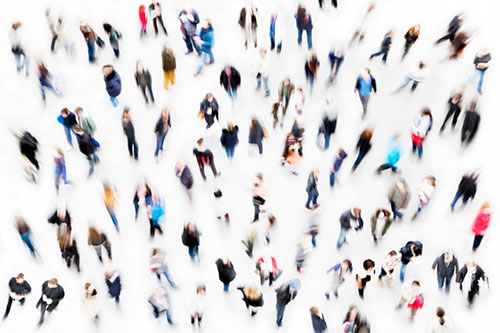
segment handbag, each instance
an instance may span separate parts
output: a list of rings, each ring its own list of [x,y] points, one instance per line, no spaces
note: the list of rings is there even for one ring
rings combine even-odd
[[[103,48],[105,46],[105,42],[104,41],[101,37],[97,36],[96,41],[96,45],[97,43],[98,47]]]

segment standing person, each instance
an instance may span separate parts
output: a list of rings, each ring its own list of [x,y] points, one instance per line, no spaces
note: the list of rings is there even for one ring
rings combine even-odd
[[[357,168],[366,155],[370,150],[372,146],[371,143],[371,139],[373,135],[373,130],[369,127],[368,126],[361,134],[356,145],[356,150],[358,150],[358,155],[352,167],[352,172],[354,172]]]
[[[292,280],[284,284],[280,287],[275,290],[276,294],[276,302],[277,318],[276,323],[278,328],[282,326],[282,322],[284,313],[286,306],[297,296],[299,289],[300,291],[301,284],[300,280],[296,279],[292,279]]]
[[[320,63],[317,57],[317,56],[316,52],[313,52],[306,62],[305,67],[305,75],[310,87],[310,93],[312,94],[314,83],[316,79]]]
[[[162,19],[161,6],[159,2],[155,0],[153,0],[149,6],[149,11],[151,18],[152,16],[154,31],[155,29],[155,34],[157,37],[158,33],[158,28],[157,23],[160,23],[161,27],[167,37],[169,35],[168,34]]]
[[[156,134],[156,147],[154,155],[158,163],[158,155],[161,150],[163,153],[163,144],[166,136],[171,126],[171,120],[169,112],[167,108],[163,108],[160,117],[156,123],[154,131]]]
[[[64,154],[61,148],[56,149],[56,154],[54,158],[55,166],[55,183],[56,191],[60,190],[59,189],[59,186],[61,179],[65,185],[68,184],[66,173],[66,167]]]
[[[96,324],[99,318],[99,304],[97,296],[98,295],[97,290],[91,283],[87,282],[84,286],[84,294],[83,303],[88,313],[90,318],[94,320]]]
[[[87,46],[89,63],[94,63],[96,59],[95,56],[95,46],[97,38],[98,38],[94,31],[90,26],[89,24],[83,21],[80,24],[80,30],[85,40]]]
[[[233,125],[233,123],[229,122],[228,121],[227,128],[222,130],[222,134],[220,140],[221,144],[224,148],[226,152],[227,157],[231,162],[234,156],[235,148],[238,144],[239,143],[238,134],[239,130],[238,126]]]
[[[475,254],[481,243],[485,233],[489,226],[491,218],[491,207],[489,203],[485,201],[482,205],[478,214],[475,219],[471,229],[475,236],[472,249]]]
[[[102,254],[102,246],[106,251],[109,259],[111,262],[112,258],[111,244],[107,237],[104,233],[100,232],[94,227],[90,226],[88,229],[88,245],[93,247],[97,255],[100,262],[103,263]]]
[[[200,109],[199,113],[202,115],[205,120],[207,124],[206,128],[208,129],[209,128],[214,124],[215,120],[219,121],[219,106],[217,101],[213,95],[211,94],[213,93],[207,93],[205,97],[200,104]]]
[[[242,299],[245,303],[246,308],[250,310],[250,314],[252,317],[256,315],[258,311],[258,308],[264,306],[264,301],[262,293],[257,286],[248,286],[236,288],[241,291],[243,297]]]
[[[213,173],[214,177],[220,176],[215,166],[213,153],[208,149],[203,148],[204,141],[201,137],[197,142],[197,148],[193,148],[193,155],[195,155],[198,166],[202,177],[204,181],[206,181],[206,177],[204,169],[206,163],[209,165]]]
[[[75,109],[75,113],[78,124],[90,137],[96,148],[100,147],[100,144],[94,138],[94,134],[97,128],[96,127],[95,123],[91,117],[88,113],[84,111],[82,107],[78,107]]]
[[[178,17],[180,21],[181,25],[181,30],[187,49],[186,55],[192,53],[194,48],[199,55],[201,55],[201,51],[196,43],[195,44],[194,37],[196,36],[197,24],[200,22],[198,14],[193,8],[187,7],[181,11]]]
[[[61,224],[58,229],[58,241],[61,253],[62,258],[65,260],[67,268],[71,268],[71,265],[74,264],[76,268],[78,273],[80,272],[80,258],[76,242],[67,224]]]
[[[382,61],[385,65],[387,60],[388,54],[392,44],[392,37],[393,33],[390,29],[385,35],[380,47],[380,50],[370,55],[370,60],[371,60],[375,57],[382,55]]]
[[[461,140],[462,144],[469,144],[473,139],[478,131],[479,125],[481,118],[476,109],[476,102],[477,101],[473,100],[470,105],[468,110],[465,114],[463,125],[461,131]]]
[[[278,93],[279,103],[282,108],[283,112],[282,123],[289,105],[290,99],[295,89],[295,86],[291,81],[289,77],[286,77],[282,82],[278,91]]]
[[[412,84],[410,91],[412,93],[415,91],[419,83],[423,80],[424,80],[427,74],[426,66],[424,62],[423,61],[419,61],[417,65],[411,70],[409,74],[408,74],[400,87],[396,89],[394,93],[397,93],[404,89],[409,83],[413,83]]]
[[[120,275],[117,270],[109,269],[105,271],[105,282],[108,288],[108,294],[114,299],[117,306],[119,305],[120,296],[122,287]]]
[[[122,116],[122,124],[123,132],[127,139],[127,145],[130,157],[138,161],[138,146],[136,140],[135,133],[135,129],[132,121],[129,107],[125,107]]]
[[[344,60],[344,50],[339,47],[336,47],[336,48],[330,51],[328,55],[328,57],[330,65],[330,73],[329,77],[327,81],[327,86],[329,86],[335,83],[337,78],[338,72]]]
[[[153,309],[154,318],[158,318],[164,311],[169,325],[173,325],[173,321],[171,316],[172,308],[172,303],[168,292],[165,287],[160,287],[155,289],[152,294],[148,301]]]
[[[191,316],[191,325],[195,328],[197,322],[200,329],[202,326],[202,322],[203,316],[206,306],[206,286],[202,284],[196,288],[196,293],[194,297],[191,301],[189,305]]]
[[[464,197],[462,201],[464,205],[470,201],[468,200],[473,200],[475,196],[477,189],[477,179],[480,174],[476,171],[469,175],[464,175],[459,183],[457,191],[453,200],[451,204],[451,211],[453,212],[456,203],[460,197]]]
[[[454,326],[453,325],[449,318],[445,315],[445,310],[440,307],[438,307],[436,311],[436,317],[431,321],[430,326],[430,333],[450,333],[455,332]]]
[[[371,217],[371,231],[373,239],[375,244],[383,237],[388,230],[392,223],[391,215],[390,211],[384,208],[378,208]]]
[[[75,125],[73,128],[75,133],[79,139],[78,141],[80,150],[82,154],[83,154],[87,157],[89,164],[89,177],[94,173],[94,164],[99,163],[99,159],[96,152],[96,148],[89,135],[79,126]]]
[[[423,244],[419,241],[408,241],[400,250],[401,257],[400,280],[400,282],[404,282],[405,277],[406,267],[414,258],[422,255],[423,249]]]
[[[417,193],[419,201],[417,210],[412,218],[412,220],[414,220],[422,210],[430,201],[435,190],[436,185],[436,181],[435,177],[431,176],[429,176],[424,179],[419,188]]]
[[[31,229],[29,225],[27,223],[24,218],[20,217],[16,217],[16,228],[22,240],[28,248],[30,252],[33,257],[36,257],[37,253],[33,244],[32,245],[31,236]]]
[[[24,67],[26,76],[29,76],[30,72],[30,63],[29,58],[26,54],[25,47],[22,42],[20,29],[23,23],[19,21],[14,23],[13,23],[9,32],[9,37],[11,44],[11,52],[13,53],[16,63],[16,67],[18,74]]]
[[[310,15],[307,11],[306,8],[299,4],[296,15],[295,16],[298,33],[298,37],[297,41],[299,46],[301,45],[302,41],[302,37],[304,30],[306,31],[308,47],[309,50],[312,49],[312,31],[313,27],[312,20]]]
[[[255,77],[257,81],[257,85],[256,89],[259,90],[261,86],[262,80],[264,83],[265,95],[266,97],[270,96],[269,80],[270,64],[270,58],[265,49],[261,49],[257,58],[253,66],[253,72]]]
[[[281,16],[277,11],[273,11],[271,15],[270,24],[270,34],[269,32],[270,40],[270,50],[273,51],[275,46],[279,55],[282,49],[282,45],[284,37],[284,31],[285,33],[284,27]]]
[[[387,276],[387,285],[392,288],[392,282],[394,278],[394,272],[396,268],[396,266],[400,263],[401,259],[398,255],[396,251],[392,250],[385,256],[384,261],[381,267],[381,271],[378,277],[378,282],[381,288],[382,286],[383,288],[383,280],[382,280],[384,276]]]
[[[154,240],[155,233],[158,229],[159,234],[163,236],[163,231],[160,224],[160,220],[165,216],[165,202],[163,197],[155,193],[152,195],[150,203],[148,208],[149,208],[148,214],[150,225],[150,238]]]
[[[417,310],[423,308],[424,300],[419,281],[414,280],[413,282],[408,281],[403,284],[402,289],[402,295],[399,303],[397,309],[401,309],[403,305],[407,304],[407,306],[410,310],[410,319],[412,322],[417,311]]]
[[[77,119],[74,113],[69,111],[67,108],[63,108],[60,113],[60,114],[57,118],[58,122],[63,126],[68,144],[71,150],[72,146],[72,137],[71,132],[73,132],[74,134],[73,126],[77,124]]]
[[[147,33],[147,26],[148,20],[146,12],[146,8],[144,5],[140,5],[138,10],[139,18],[141,25],[140,36],[141,40]]]
[[[418,158],[421,159],[423,152],[423,141],[427,136],[432,127],[433,122],[433,118],[430,109],[426,107],[414,118],[412,125],[412,131],[411,135],[412,143],[412,153],[418,152]]]
[[[199,75],[207,64],[209,65],[214,63],[214,58],[212,50],[214,38],[214,30],[212,26],[211,21],[207,19],[205,19],[202,26],[199,36],[195,36],[194,39],[195,43],[198,44],[201,52],[201,57],[200,64],[197,70],[194,75],[195,76]],[[207,56],[210,59],[207,62]]]
[[[407,184],[404,179],[397,179],[389,192],[388,198],[395,221],[397,218],[399,222],[403,219],[403,215],[409,203],[411,197],[411,193]]]
[[[231,100],[234,101],[237,97],[237,90],[240,85],[241,81],[241,76],[239,72],[232,66],[226,65],[221,72],[220,77],[220,84],[224,89],[227,93]]]
[[[41,315],[37,326],[41,326],[43,324],[46,311],[51,312],[57,307],[60,301],[64,298],[65,294],[63,287],[58,284],[58,279],[54,278],[44,282],[42,286],[42,294],[36,306],[38,309],[40,306]]]
[[[189,256],[193,262],[200,262],[199,254],[200,234],[195,224],[189,221],[183,228],[182,241],[183,245],[188,247]]]
[[[165,45],[162,51],[162,66],[164,77],[164,88],[169,91],[170,84],[175,84],[175,76],[176,62],[176,58],[172,48]]]
[[[191,190],[193,185],[193,177],[191,172],[189,168],[186,164],[181,162],[177,162],[176,164],[175,171],[177,177],[179,177],[181,183],[185,188],[188,193],[189,199],[192,200],[192,194]]]
[[[119,41],[117,41],[121,38],[121,34],[112,26],[108,23],[104,23],[103,26],[104,31],[105,31],[109,38],[110,45],[113,50],[116,59],[120,58]]]
[[[353,268],[351,261],[345,258],[342,262],[338,263],[327,270],[326,274],[332,272],[332,281],[330,287],[325,291],[325,296],[328,301],[330,298],[330,292],[333,292],[334,297],[338,299],[338,290],[341,286],[349,277],[352,274]]]
[[[121,79],[118,73],[114,69],[112,65],[105,65],[102,69],[104,79],[106,87],[106,90],[109,96],[110,100],[114,107],[117,107],[117,102],[116,98],[120,95],[122,86],[121,85]]]
[[[366,117],[369,99],[372,91],[375,96],[377,91],[377,87],[375,78],[371,74],[370,70],[367,68],[365,68],[357,79],[355,89],[355,93],[357,92],[361,102],[363,109],[362,120]]]
[[[254,5],[252,1],[248,1],[246,6],[241,9],[239,17],[238,24],[241,29],[245,40],[244,45],[245,49],[249,48],[248,47],[248,42],[252,39],[255,49],[257,46],[257,26],[258,28],[257,15],[258,9]]]
[[[252,118],[251,122],[251,126],[249,132],[249,140],[248,142],[257,146],[259,154],[262,155],[263,151],[263,139],[267,137],[267,132],[266,130],[256,118]]]
[[[46,100],[46,97],[45,88],[47,88],[53,92],[57,97],[61,97],[62,96],[60,90],[55,87],[54,86],[53,77],[49,71],[45,63],[42,61],[37,65],[38,76],[40,87],[43,102],[47,101]]]
[[[433,270],[437,269],[436,274],[437,274],[438,288],[440,290],[445,286],[444,291],[449,295],[451,282],[454,274],[458,275],[459,267],[458,261],[454,255],[452,251],[447,251],[442,254],[436,258],[432,265]]]
[[[236,276],[236,273],[233,265],[229,258],[227,258],[227,257],[223,259],[219,258],[215,263],[217,267],[219,278],[219,280],[223,283],[224,289],[223,287],[224,292],[228,292],[229,290],[229,285],[231,281],[233,281]]]
[[[454,129],[456,125],[459,116],[463,107],[462,90],[460,90],[456,92],[454,96],[450,97],[448,101],[448,111],[446,115],[442,125],[440,129],[440,135],[444,130],[447,122],[453,115],[452,125],[452,129]]]
[[[479,79],[477,87],[477,92],[482,95],[482,87],[485,73],[487,70],[489,66],[489,61],[491,60],[491,56],[488,50],[489,49],[484,48],[477,53],[474,59],[475,72],[471,78],[472,79],[477,79],[479,76]]]
[[[308,177],[307,185],[306,187],[306,191],[308,196],[307,201],[305,207],[308,209],[315,209],[320,205],[318,204],[317,203],[317,199],[319,195],[319,194],[317,186],[319,174],[319,169],[315,168],[311,172]],[[311,201],[313,205],[311,208],[310,205]]]
[[[367,259],[363,261],[363,272],[359,274],[356,274],[356,279],[357,283],[358,293],[361,299],[364,299],[364,291],[368,282],[371,281],[375,274],[375,263],[372,259]]]
[[[149,267],[151,272],[156,274],[159,281],[161,281],[161,275],[164,275],[168,282],[172,288],[177,288],[176,284],[173,281],[170,275],[165,251],[163,251],[158,248],[153,248],[151,257],[150,258],[150,265]]]
[[[314,306],[310,308],[311,319],[314,332],[315,333],[322,333],[327,331],[327,324],[324,318],[324,316],[319,310],[316,306]]]
[[[389,147],[386,159],[387,162],[380,165],[376,172],[379,174],[383,171],[390,168],[394,174],[398,169],[397,164],[401,156],[401,145],[400,141],[401,139],[400,135],[397,133],[390,137],[389,143]]]
[[[252,192],[254,211],[254,217],[252,222],[257,222],[261,211],[261,207],[264,205],[267,198],[268,190],[263,181],[263,177],[262,173],[258,173],[255,178],[253,184]]]
[[[348,231],[352,228],[357,231],[361,230],[363,227],[363,221],[361,217],[361,209],[357,208],[353,208],[346,211],[341,215],[339,219],[340,223],[340,232],[339,237],[337,243],[337,250],[340,250],[343,244],[346,243],[346,236]]]
[[[325,109],[323,118],[318,131],[318,136],[322,134],[324,135],[324,143],[323,148],[320,144],[318,141],[318,145],[322,148],[325,150],[329,149],[331,136],[334,134],[337,126],[338,112],[330,97],[325,98]]]
[[[370,326],[366,319],[359,314],[357,307],[353,305],[349,309],[345,317],[342,328],[344,333],[359,332],[359,333],[364,332],[370,332]]]
[[[347,154],[344,150],[340,148],[337,153],[337,155],[330,171],[330,187],[332,190],[335,184],[335,176],[336,174],[339,170],[344,160],[348,155]]]
[[[31,291],[31,287],[24,277],[24,273],[19,273],[16,277],[12,277],[9,281],[8,285],[10,290],[7,304],[5,312],[2,319],[5,320],[8,316],[10,312],[13,300],[19,301],[20,305],[24,305],[27,296]]]
[[[416,42],[419,37],[420,33],[420,24],[417,24],[413,26],[405,33],[404,37],[405,39],[404,52],[403,50],[402,60],[405,58],[413,44]]]
[[[454,40],[458,31],[461,27],[463,22],[464,17],[463,13],[456,15],[450,22],[448,27],[447,34],[442,37],[435,42],[435,44],[439,44],[444,41],[448,40],[451,42]]]
[[[256,263],[256,272],[260,277],[260,282],[263,286],[266,280],[270,281],[268,282],[270,287],[273,283],[273,282],[277,280],[281,274],[282,270],[278,268],[277,262],[276,258],[267,253],[259,258]]]
[[[471,307],[475,299],[479,294],[481,287],[486,283],[488,283],[488,279],[483,269],[473,261],[472,261],[465,264],[460,270],[457,274],[456,281],[459,285],[460,291],[463,292],[463,286],[465,286],[467,293],[467,299],[469,307]]]
[[[137,86],[141,89],[143,95],[147,105],[148,103],[149,105],[149,100],[146,92],[146,88],[149,93],[149,95],[153,104],[155,103],[155,101],[152,89],[152,81],[150,73],[148,69],[144,68],[141,62],[137,61],[136,65],[136,69],[135,76]]]
[[[116,229],[118,233],[119,231],[119,226],[117,218],[116,219],[115,208],[117,197],[116,188],[108,182],[104,182],[103,185],[104,193],[103,198],[104,204],[107,210]]]

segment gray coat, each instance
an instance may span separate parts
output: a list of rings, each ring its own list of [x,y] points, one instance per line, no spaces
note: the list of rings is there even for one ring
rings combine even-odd
[[[451,279],[454,274],[457,273],[458,275],[459,267],[458,262],[455,256],[454,256],[452,261],[446,266],[444,258],[445,257],[444,252],[441,256],[437,257],[432,265],[432,269],[435,269],[437,266],[437,275],[444,278],[445,277]]]

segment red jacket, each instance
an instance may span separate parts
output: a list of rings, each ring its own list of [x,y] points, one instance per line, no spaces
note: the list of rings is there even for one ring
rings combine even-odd
[[[485,231],[488,227],[490,222],[491,216],[491,214],[485,214],[480,212],[475,219],[473,224],[472,227],[472,231],[475,235],[479,235]]]
[[[273,257],[271,257],[272,269],[272,274],[276,274],[278,272],[278,268],[276,259]],[[260,263],[264,263],[264,257],[260,257],[257,262]]]
[[[411,299],[407,306],[409,308],[413,310],[417,310],[422,308],[424,303],[424,299],[422,295],[419,295],[415,297],[413,302],[411,304]]]
[[[146,27],[147,23],[147,19],[145,9],[142,5],[139,9],[139,18],[141,23],[141,27],[144,29]]]

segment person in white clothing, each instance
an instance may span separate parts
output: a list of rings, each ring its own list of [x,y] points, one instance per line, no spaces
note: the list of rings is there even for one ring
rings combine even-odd
[[[428,176],[423,180],[417,193],[419,200],[418,206],[417,210],[412,218],[412,220],[414,220],[422,210],[430,201],[435,190],[436,184],[436,178],[433,176]]]
[[[270,59],[265,49],[261,49],[259,52],[259,55],[255,63],[254,62],[253,72],[257,80],[257,90],[260,89],[262,81],[264,82],[265,95],[266,97],[270,96],[270,90],[268,80],[269,82],[269,77]]]
[[[412,125],[411,139],[412,139],[412,153],[418,152],[418,158],[421,159],[423,152],[423,141],[426,137],[428,133],[432,128],[433,120],[431,112],[429,108],[424,108],[414,119]]]
[[[440,307],[438,307],[436,311],[436,317],[432,319],[433,320],[429,323],[428,332],[431,333],[449,333],[456,332],[452,323],[449,318],[445,315],[445,310]]]
[[[199,328],[201,328],[203,315],[206,307],[206,285],[199,285],[196,289],[196,294],[191,300],[189,304],[189,310],[191,314],[191,323],[195,328],[197,322]]]
[[[406,77],[402,85],[393,93],[397,93],[404,89],[409,83],[413,83],[412,84],[410,91],[413,93],[417,87],[420,82],[424,80],[427,75],[427,71],[425,63],[423,61],[419,61],[416,67],[414,67]]]

